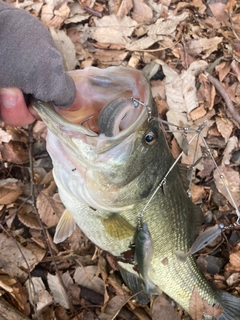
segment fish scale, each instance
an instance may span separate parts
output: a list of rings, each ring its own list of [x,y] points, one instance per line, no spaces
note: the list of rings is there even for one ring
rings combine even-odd
[[[45,122],[49,129],[47,144],[47,148],[53,160],[53,172],[61,199],[77,224],[90,240],[102,249],[108,251],[113,255],[118,256],[129,249],[129,244],[134,242],[135,235],[138,229],[139,218],[142,225],[147,224],[152,240],[153,252],[147,273],[151,282],[177,302],[187,311],[191,313],[190,302],[195,289],[208,306],[222,305],[224,312],[216,319],[221,320],[240,320],[240,299],[212,287],[199,270],[193,257],[189,255],[184,262],[176,256],[176,251],[188,252],[198,232],[202,216],[200,209],[191,202],[186,193],[187,188],[177,165],[169,172],[174,161],[168,148],[162,131],[157,121],[149,121],[149,115],[157,117],[157,108],[152,98],[149,85],[142,73],[136,70],[120,67],[113,67],[105,70],[100,70],[96,68],[88,68],[71,74],[80,84],[77,88],[81,94],[81,83],[85,91],[87,83],[90,87],[89,92],[98,91],[99,104],[98,109],[104,108],[104,102],[109,93],[111,97],[106,106],[111,105],[111,101],[120,97],[129,98],[129,91],[141,102],[136,109],[136,120],[127,128],[112,136],[107,137],[102,133],[96,136],[85,128],[81,131],[81,125],[76,125],[76,134],[74,130],[74,125],[68,126],[67,120],[61,119],[61,127],[57,122],[54,109],[50,106],[41,102],[34,103],[34,107]],[[133,268],[133,264],[118,262],[126,279],[132,274],[131,290],[136,290],[138,274]],[[211,315],[203,311],[202,319],[213,320]],[[64,227],[59,233],[59,239],[64,239]],[[86,103],[91,106],[91,96]],[[166,184],[160,188],[160,184],[166,180]],[[108,121],[102,121],[104,125],[108,126]],[[149,137],[154,137],[153,144]],[[117,225],[118,232],[113,232]],[[101,76],[104,80],[101,87]],[[116,92],[111,88],[119,88]],[[121,95],[121,85],[124,90]],[[126,86],[128,90],[126,95]]]

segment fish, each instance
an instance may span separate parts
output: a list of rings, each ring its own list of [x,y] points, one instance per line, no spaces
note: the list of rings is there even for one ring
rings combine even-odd
[[[89,239],[99,247],[117,257],[129,249],[129,244],[134,243],[137,233],[138,237],[135,257],[139,266],[137,271],[134,263],[118,261],[123,278],[134,293],[144,289],[147,295],[152,293],[147,284],[152,283],[158,292],[162,291],[178,303],[194,318],[194,310],[192,306],[196,295],[203,301],[202,318],[206,320],[215,319],[221,320],[240,319],[240,298],[219,290],[212,286],[201,273],[192,255],[187,256],[184,262],[177,257],[176,252],[188,252],[197,237],[202,220],[202,213],[199,207],[193,204],[186,192],[188,186],[173,158],[167,144],[159,122],[154,120],[159,117],[157,107],[152,97],[149,81],[141,71],[124,67],[111,67],[104,69],[90,67],[85,69],[70,72],[82,99],[78,110],[72,111],[57,108],[51,104],[33,100],[32,105],[48,127],[47,148],[53,163],[53,173],[61,199],[67,210],[67,218],[62,218],[56,239],[60,241],[69,235],[70,228],[74,229],[72,218]],[[142,254],[144,248],[150,250],[148,263]],[[139,241],[143,233],[152,240]],[[116,105],[122,110],[116,114],[112,105]],[[139,219],[144,228],[139,235]],[[69,220],[71,227],[67,226]]]

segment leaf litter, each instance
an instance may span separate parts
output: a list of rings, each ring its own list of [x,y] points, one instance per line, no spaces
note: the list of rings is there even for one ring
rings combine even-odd
[[[66,70],[91,66],[103,68],[113,65],[121,65],[141,69],[152,61],[156,63],[157,74],[151,81],[153,95],[158,106],[161,118],[179,127],[195,129],[206,123],[202,133],[213,158],[205,157],[198,161],[206,151],[206,146],[200,139],[188,144],[195,132],[166,132],[172,153],[176,159],[183,150],[182,163],[189,166],[193,174],[191,190],[193,200],[201,206],[205,217],[204,229],[217,223],[228,225],[237,221],[232,201],[218,174],[223,174],[236,204],[240,204],[239,190],[240,154],[239,136],[240,68],[239,24],[240,8],[236,0],[227,3],[217,2],[207,4],[201,0],[186,2],[177,2],[168,0],[152,1],[119,0],[59,1],[38,2],[23,0],[11,4],[31,13],[48,27],[63,57]],[[159,319],[159,315],[166,320],[188,319],[187,314],[173,301],[163,294],[153,299],[150,305],[138,305],[119,275],[114,258],[94,246],[77,227],[69,239],[56,245],[52,242],[57,223],[64,211],[51,172],[52,164],[45,148],[46,127],[42,122],[35,122],[33,129],[13,127],[0,123],[0,215],[1,219],[0,248],[0,295],[28,318],[49,320],[90,319]],[[239,278],[240,268],[240,229],[237,225],[234,230],[227,230],[224,235],[196,254],[197,261],[209,280],[218,287],[236,295],[240,294]],[[202,312],[207,310],[216,316],[222,311],[208,306],[194,288],[190,308],[195,319],[199,319]],[[220,86],[210,79],[209,74],[219,80]],[[218,267],[211,269],[211,258]],[[34,179],[34,189],[31,183],[31,174]],[[214,165],[214,160],[218,166],[218,171]]]

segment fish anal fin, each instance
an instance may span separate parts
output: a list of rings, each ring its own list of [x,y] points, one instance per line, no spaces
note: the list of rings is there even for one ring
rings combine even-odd
[[[58,243],[62,242],[72,234],[76,227],[76,223],[70,212],[66,209],[65,209],[57,225],[56,230],[53,241],[55,242],[53,243]]]
[[[115,239],[120,240],[133,236],[135,232],[135,228],[126,220],[118,213],[112,213],[108,218],[104,219],[101,220],[107,234],[111,237]]]

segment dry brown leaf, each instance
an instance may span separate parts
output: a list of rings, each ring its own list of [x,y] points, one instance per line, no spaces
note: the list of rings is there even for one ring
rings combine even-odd
[[[199,293],[196,286],[195,285],[190,299],[189,308],[189,312],[193,320],[202,320],[202,316],[204,311],[204,307],[203,300],[199,294]]]
[[[199,103],[204,104],[204,107],[209,110],[211,110],[212,109],[214,105],[214,101],[216,92],[215,91],[215,87],[211,85],[205,75],[200,74],[198,80],[199,80],[201,84],[199,89],[197,93],[197,95]]]
[[[240,184],[240,180],[239,173],[231,168],[223,165],[219,165],[218,170],[216,169],[215,168],[214,173],[213,175],[215,184],[218,190],[228,201],[233,207],[235,205],[234,204],[227,191],[222,180],[219,175],[219,172],[225,179],[226,184],[227,184],[234,199],[238,207],[240,204],[240,199],[239,194],[240,188],[239,190]]]
[[[71,40],[63,30],[59,30],[52,27],[51,26],[50,31],[52,36],[58,49],[61,53],[64,61],[65,70],[68,71],[74,70],[78,62],[77,62],[75,49],[74,45]]]
[[[229,262],[230,266],[228,264],[228,270],[230,269],[236,271],[236,272],[240,272],[240,249],[239,245],[237,245],[230,254],[229,258]]]
[[[87,266],[85,267],[78,267],[75,272],[74,275],[74,279],[76,283],[92,290],[104,295],[105,289],[104,281],[98,277],[97,278],[96,274],[98,270],[97,266]]]
[[[13,188],[1,187],[0,188],[0,205],[5,205],[14,203],[22,193],[22,189],[18,187]]]
[[[7,143],[11,140],[12,140],[12,136],[4,130],[1,128],[0,129],[0,143],[4,142]]]
[[[195,285],[191,296],[189,307],[189,313],[190,313],[193,320],[202,320],[202,317],[204,313],[216,319],[217,318],[223,313],[223,309],[221,306],[213,305],[215,306],[210,306],[207,302],[206,300],[203,300],[198,292],[197,288]]]
[[[223,38],[221,37],[215,37],[213,38],[208,38],[194,39],[190,41],[188,46],[189,54],[196,55],[203,53],[202,58],[205,58],[209,56],[210,54],[218,49],[218,44],[222,43]]]
[[[225,140],[225,142],[226,144],[231,135],[233,128],[233,123],[227,119],[225,119],[221,117],[216,117],[216,122],[217,128],[220,133]]]
[[[125,298],[127,297],[116,295],[118,296],[113,297],[108,303],[103,313],[102,313],[98,316],[100,320],[111,320],[115,319],[118,314],[129,299],[129,297]]]
[[[211,28],[217,30],[221,27],[221,23],[218,21],[217,20],[215,17],[207,17],[205,20],[205,22],[206,26]]]
[[[18,210],[17,215],[20,221],[26,226],[30,228],[39,229],[41,229],[41,227],[36,216],[32,211],[32,206],[26,204],[19,209],[21,210]]]
[[[231,68],[231,64],[229,62],[225,62],[225,61],[216,66],[216,71],[218,71],[219,75],[219,80],[221,83],[224,79],[229,73]]]
[[[233,101],[231,102],[234,102],[238,104],[240,104],[240,87],[238,82],[236,81],[230,86],[225,88],[225,89],[229,95],[231,100]]]
[[[95,40],[101,43],[114,43],[124,45],[128,44],[130,42],[130,38],[129,38],[132,34],[134,30],[134,29],[137,25],[137,23],[133,20],[130,17],[126,16],[121,20],[120,20],[114,15],[110,15],[108,16],[104,16],[102,19],[94,18],[94,21],[97,27],[93,29],[91,33],[91,37]]]
[[[121,19],[128,14],[131,9],[132,9],[133,5],[133,1],[131,0],[122,0],[121,4],[116,15],[119,19]]]
[[[233,136],[228,140],[227,144],[226,148],[225,148],[223,157],[222,162],[225,165],[229,165],[230,163],[230,161],[232,154],[231,154],[234,149],[237,148],[238,140],[236,136]]]
[[[143,1],[145,0],[133,0],[133,7],[132,18],[139,23],[147,22],[153,18],[153,14],[152,9]]]
[[[52,0],[50,0],[47,4],[43,5],[41,13],[41,21],[44,25],[48,26],[49,23],[53,17],[54,16],[53,11],[54,9],[54,5]]]
[[[224,3],[218,2],[214,2],[216,3],[209,3],[208,5],[213,15],[216,19],[217,21],[221,22],[221,24],[227,25],[229,22],[229,18],[228,14],[226,10],[226,4]]]
[[[62,285],[62,283],[57,275],[55,276],[48,273],[47,278],[48,284],[49,286],[55,302],[58,303],[66,309],[69,309],[69,300],[67,294]],[[72,281],[71,285],[73,283]],[[66,286],[67,288],[67,285]]]
[[[236,272],[232,274],[226,279],[227,284],[230,286],[232,286],[239,281],[239,273]]]
[[[171,13],[169,13],[169,15],[167,19],[159,18],[155,23],[150,25],[148,28],[148,34],[149,36],[158,35],[170,35],[174,36],[175,31],[176,33],[176,28],[179,23],[183,21],[188,17],[188,13],[186,12],[184,12],[180,15],[174,15]]]
[[[29,155],[28,151],[25,147],[25,144],[15,141],[9,141],[8,143],[4,143],[0,145],[0,156],[1,160],[11,162],[15,164],[23,164],[29,162]]]
[[[28,292],[29,300],[32,306],[36,305],[34,304],[36,303],[37,310],[39,311],[41,310],[53,302],[53,298],[52,297],[46,289],[44,284],[41,278],[39,277],[33,277],[31,278],[32,282],[31,283],[28,279],[25,283],[25,286]],[[34,293],[33,291],[33,287],[31,286],[34,286]]]
[[[166,319],[171,320],[179,320],[179,317],[178,317],[174,308],[166,298],[160,295],[161,296],[156,297],[156,298],[153,303],[152,310],[152,320]]]
[[[204,300],[203,302],[204,304],[204,312],[208,315],[210,315],[213,319],[217,319],[223,312],[224,311],[223,307],[217,305],[211,306]]]
[[[26,271],[29,266],[30,270],[34,270],[33,269],[37,263],[35,255],[29,250],[21,245],[20,243],[16,243],[12,238],[8,238],[3,232],[0,236],[0,268],[11,277],[16,278],[23,282],[27,279],[28,275]],[[28,266],[25,264],[27,260]],[[23,259],[22,253],[25,257]],[[19,250],[20,247],[21,253]]]
[[[151,35],[153,36],[149,36],[141,38],[137,40],[135,40],[130,43],[126,45],[126,49],[130,51],[134,51],[143,50],[148,48],[154,44],[155,43],[163,39],[164,38],[160,35]]]
[[[193,121],[198,120],[196,119],[202,118],[205,114],[206,116],[207,111],[202,104],[201,106],[197,108],[190,112],[190,116]]]
[[[203,170],[198,173],[198,176],[201,178],[209,177],[214,169],[215,169],[215,165],[212,159],[210,158],[205,158],[202,162],[203,166]]]
[[[51,0],[51,1],[42,7],[42,11],[41,18],[42,23],[46,25],[48,27],[60,28],[64,21],[69,17],[70,11],[69,7],[68,7],[67,3],[63,2],[63,3],[58,10],[54,10],[54,2]]]
[[[10,293],[14,292],[13,291],[13,285],[17,283],[17,280],[10,277],[8,276],[10,275],[5,274],[1,274],[0,277],[0,287],[6,291]]]
[[[48,227],[56,226],[59,220],[59,218],[64,210],[64,207],[62,203],[58,202],[55,201],[52,197],[47,195],[46,192],[47,191],[43,191],[38,195],[37,200],[37,206],[39,214],[43,223]]]
[[[69,16],[70,12],[70,10],[66,2],[63,2],[62,6],[58,9],[60,10],[54,10],[54,17],[51,21],[50,26],[54,27],[55,28],[60,28],[61,26],[64,22]]]
[[[195,204],[195,202],[199,201],[200,198],[204,195],[205,191],[204,187],[203,186],[199,186],[194,184],[192,184],[190,189],[191,197],[192,195],[192,200]]]
[[[19,127],[15,127],[11,126],[5,124],[4,127],[5,131],[10,135],[12,136],[12,139],[10,140],[22,142],[25,144],[29,143],[28,142],[28,131],[23,129],[24,128]]]
[[[27,315],[30,311],[27,305],[28,297],[26,290],[19,281],[17,281],[4,274],[5,275],[1,275],[0,280],[0,286],[4,288],[4,290],[8,291],[12,301],[14,301],[14,305],[20,310],[25,312]]]
[[[127,57],[128,53],[129,52],[124,51],[112,50],[97,50],[95,57],[101,61],[102,65],[112,66],[116,65],[117,66],[122,63],[123,60]]]

